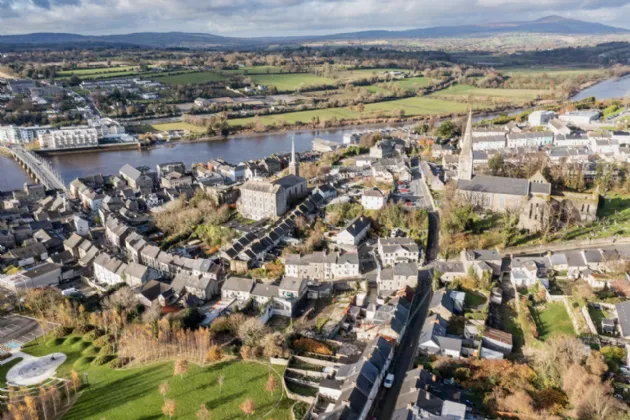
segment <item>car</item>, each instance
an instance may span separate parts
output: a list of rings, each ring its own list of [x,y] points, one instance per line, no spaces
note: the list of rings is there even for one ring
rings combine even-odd
[[[390,374],[387,374],[386,378],[385,378],[383,386],[388,389],[392,387],[394,382],[395,377],[394,374],[388,373]]]

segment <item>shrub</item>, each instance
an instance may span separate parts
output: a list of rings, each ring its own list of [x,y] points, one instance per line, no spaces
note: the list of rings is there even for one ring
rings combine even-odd
[[[106,356],[113,355],[114,353],[114,349],[112,345],[110,344],[105,344],[100,350],[98,354],[100,356]]]
[[[262,347],[256,346],[247,346],[245,345],[241,347],[240,353],[241,357],[245,360],[254,360],[260,358],[262,355]]]
[[[83,369],[89,365],[91,364],[94,359],[94,357],[82,357],[78,359],[73,363],[73,367],[77,369]]]
[[[314,353],[324,355],[332,355],[333,353],[329,346],[324,343],[318,341],[307,337],[305,337],[294,340],[293,345],[296,348],[300,350]]]
[[[87,333],[92,330],[92,327],[89,325],[85,324],[77,326],[74,330],[73,333],[79,335],[83,335]]]
[[[80,350],[82,351],[92,346],[91,345],[91,344],[87,342],[83,341],[79,341],[72,345],[73,350],[74,349]]]
[[[61,338],[66,336],[72,333],[73,329],[69,327],[59,326],[52,330],[51,335],[53,337],[57,338]]]
[[[92,361],[92,365],[97,366],[101,366],[107,363],[114,358],[112,357],[114,356],[103,355],[99,355]]]
[[[91,346],[82,351],[82,356],[87,356],[92,357],[96,356],[99,352],[99,348],[98,348]]]
[[[212,345],[208,350],[205,357],[205,361],[208,362],[215,362],[221,360],[223,356],[223,352],[219,345]]]
[[[104,335],[100,337],[93,341],[94,346],[98,347],[102,347],[112,342],[113,340],[113,336],[109,335]]]
[[[11,357],[13,355],[10,353],[4,353],[0,354],[0,361],[6,360],[7,359]]]
[[[84,337],[83,337],[85,341],[92,342],[102,335],[103,335],[103,332],[101,330],[97,329],[93,329],[93,330],[84,335]]]
[[[63,344],[66,345],[73,345],[81,341],[81,337],[72,336],[74,337],[69,337],[64,340]]]
[[[45,344],[47,348],[52,348],[57,346],[63,343],[63,339],[61,338],[52,338],[52,339],[47,340]]]
[[[115,358],[110,361],[107,363],[108,367],[115,369],[121,368],[128,364],[130,360],[131,359],[127,358],[122,357],[124,358]]]

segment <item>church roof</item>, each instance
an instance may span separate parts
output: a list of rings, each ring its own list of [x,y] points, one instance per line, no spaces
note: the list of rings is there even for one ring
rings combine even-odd
[[[457,187],[459,190],[475,192],[482,192],[508,195],[527,196],[529,193],[529,186],[530,182],[526,179],[492,176],[476,175],[470,180],[458,180]]]

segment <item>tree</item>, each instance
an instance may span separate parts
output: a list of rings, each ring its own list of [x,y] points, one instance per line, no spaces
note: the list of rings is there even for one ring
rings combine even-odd
[[[517,232],[517,228],[519,219],[519,215],[513,210],[507,209],[502,216],[503,221],[502,238],[502,244],[504,248],[508,247],[511,243],[515,236]]]
[[[244,345],[251,346],[257,346],[265,335],[267,334],[268,328],[257,318],[249,318],[242,324],[238,328],[237,335]]]
[[[488,166],[491,172],[491,175],[496,176],[500,174],[504,174],[505,170],[505,163],[503,155],[500,153],[496,153],[488,160]]]
[[[461,131],[458,126],[454,124],[450,119],[441,123],[437,130],[437,135],[442,138],[449,139],[457,136],[461,134]]]
[[[222,393],[222,388],[224,384],[225,378],[226,377],[222,374],[217,377],[217,384],[219,385],[220,389],[220,393]]]
[[[363,103],[359,103],[358,105],[357,103],[357,110],[359,113],[363,113],[365,109],[365,107]]]
[[[188,371],[188,361],[184,359],[179,359],[175,362],[173,375],[179,375],[181,379],[183,379],[183,375],[187,373]]]
[[[170,387],[167,381],[164,381],[160,383],[158,387],[158,391],[163,398],[164,401],[166,401],[166,396],[169,392],[170,391]]]
[[[439,271],[435,269],[433,270],[432,285],[432,289],[434,292],[440,289],[441,285],[440,283],[440,279],[443,273],[439,272]]]
[[[249,418],[250,415],[255,413],[255,403],[249,398],[247,398],[241,403],[239,407],[242,412]]]
[[[162,407],[162,413],[170,419],[176,414],[176,410],[177,408],[175,400],[171,399],[169,399],[164,401],[164,403]]]
[[[211,417],[211,415],[205,404],[201,404],[199,409],[196,413],[196,416],[198,420],[209,420]]]
[[[272,394],[277,390],[278,386],[278,381],[276,377],[273,373],[270,373],[267,381],[265,385],[265,390],[271,393]]]

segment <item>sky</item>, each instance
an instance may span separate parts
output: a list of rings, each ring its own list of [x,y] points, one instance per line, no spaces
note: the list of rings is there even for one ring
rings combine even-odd
[[[386,0],[129,0],[0,0],[0,35],[19,34],[38,32],[64,32],[96,35],[103,34],[120,34],[136,32],[164,32],[175,31],[209,33],[227,36],[241,36],[248,37],[322,34],[379,29],[397,30],[435,26],[501,22],[535,19],[549,15],[560,15],[564,17],[585,20],[630,29],[630,0]]]

